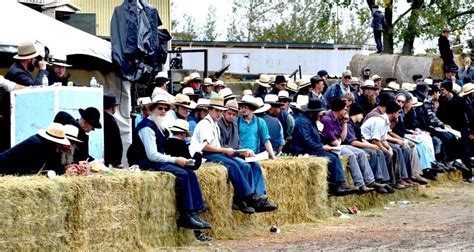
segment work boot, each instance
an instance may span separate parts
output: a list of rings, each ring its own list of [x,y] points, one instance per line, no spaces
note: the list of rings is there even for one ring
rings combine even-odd
[[[417,174],[411,178],[410,179],[415,182],[421,185],[425,185],[428,184],[428,181],[422,177],[418,174]]]
[[[365,185],[364,185],[360,187],[359,186],[358,193],[361,194],[365,194],[371,192],[375,190],[374,188],[370,188]]]
[[[269,201],[267,200],[269,199],[264,199],[266,200],[261,200],[258,202],[251,205],[255,210],[255,212],[268,212],[273,211],[277,209],[277,205]]]
[[[240,211],[246,214],[251,214],[255,213],[255,209],[247,205],[248,204],[244,201],[237,201],[239,202],[234,202],[232,205],[232,209]]]
[[[211,228],[211,224],[205,221],[200,218],[197,212],[192,212],[191,215],[191,217],[195,220],[199,222],[203,225],[203,229],[209,229]]]
[[[184,212],[181,212],[177,222],[178,226],[183,228],[192,229],[200,229],[204,228],[203,224],[200,222],[191,217],[190,213],[186,212],[182,211]]]

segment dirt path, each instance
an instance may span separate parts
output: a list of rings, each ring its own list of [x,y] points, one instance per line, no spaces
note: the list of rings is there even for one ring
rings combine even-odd
[[[447,185],[443,188],[432,188],[429,192],[430,198],[419,202],[412,202],[407,205],[388,204],[385,208],[379,208],[353,215],[348,219],[333,218],[323,223],[284,226],[280,234],[270,233],[255,235],[239,240],[214,241],[210,246],[196,247],[198,249],[225,250],[229,249],[260,250],[310,250],[315,249],[332,250],[351,249],[364,250],[413,249],[474,250],[474,186],[466,183]]]

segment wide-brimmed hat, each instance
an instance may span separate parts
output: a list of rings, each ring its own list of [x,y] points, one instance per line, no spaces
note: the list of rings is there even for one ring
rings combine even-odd
[[[414,87],[417,91],[422,92],[428,91],[432,89],[431,88],[428,84],[424,83],[419,83],[421,84],[414,84]],[[408,91],[410,91],[409,89]]]
[[[271,105],[272,106],[281,106],[282,104],[283,103],[279,102],[279,98],[278,95],[272,94],[266,94],[264,98],[264,102]]]
[[[322,102],[320,99],[310,99],[308,103],[301,106],[301,110],[304,112],[319,112],[324,110]]]
[[[196,109],[207,109],[209,105],[209,99],[203,98],[199,98],[196,104]]]
[[[426,78],[422,81],[425,83],[429,85],[432,85],[433,83],[433,79],[429,78]]]
[[[216,87],[220,86],[225,87],[227,86],[225,84],[224,81],[220,80],[217,80],[214,85]]]
[[[380,75],[376,74],[374,74],[371,78],[371,80],[375,81],[378,80],[382,79],[382,77]]]
[[[248,89],[244,89],[246,90],[243,90],[242,95],[252,95],[253,94],[252,90]]]
[[[400,89],[400,84],[394,81],[393,81],[389,83],[388,83],[387,87],[383,88],[384,91],[399,91]]]
[[[191,133],[189,130],[189,124],[186,120],[180,119],[176,119],[173,124],[169,129],[171,132],[176,133],[186,133],[188,137],[189,135],[190,137]]]
[[[84,120],[90,124],[95,128],[100,129],[102,128],[102,126],[100,122],[100,111],[93,107],[89,107],[84,110],[83,109],[79,109],[79,112],[81,116]]]
[[[264,112],[268,111],[271,107],[271,105],[266,103],[264,103],[263,99],[261,97],[257,97],[256,99],[255,97],[255,103],[258,107],[257,108],[254,112],[256,114],[264,113]]]
[[[352,77],[351,80],[350,84],[351,83],[353,85],[360,85],[362,84],[358,77]]]
[[[464,96],[473,92],[474,92],[474,84],[470,83],[465,83],[462,88],[462,92],[458,95],[463,96]]]
[[[458,72],[458,66],[455,64],[450,64],[447,68],[447,72],[451,72],[456,73]]]
[[[140,106],[147,105],[151,103],[152,103],[152,101],[150,97],[141,97],[137,99],[137,105]]]
[[[34,58],[39,55],[33,43],[31,42],[23,42],[18,45],[18,53],[14,56],[13,57],[14,59],[23,60]]]
[[[65,128],[63,124],[57,123],[51,123],[48,127],[47,129],[41,129],[37,131],[37,134],[43,138],[53,142],[56,143],[64,145],[70,145],[70,141],[66,138]],[[23,157],[26,158],[28,157]]]
[[[155,82],[161,83],[165,83],[170,81],[170,79],[168,77],[168,73],[166,72],[159,72],[155,77]]]
[[[109,93],[105,93],[103,97],[103,105],[104,109],[107,109],[118,105],[115,95]]]
[[[273,83],[276,84],[281,83],[285,83],[287,82],[286,78],[282,75],[277,75],[275,78],[275,79]]]
[[[244,95],[241,100],[238,104],[239,104],[239,106],[245,105],[249,106],[251,110],[256,110],[259,106],[256,102],[256,98],[254,96],[250,95]]]
[[[67,58],[66,54],[60,52],[56,52],[53,54],[49,54],[50,58],[49,62],[54,65],[66,67],[70,67],[73,65],[67,64]]]
[[[290,79],[291,80],[288,80],[286,87],[286,89],[293,92],[297,92],[298,90],[298,86],[294,81]]]
[[[239,106],[236,100],[234,99],[227,101],[227,104],[226,102],[225,107],[231,110],[237,111],[238,113],[239,109]]]
[[[77,136],[78,138],[79,129],[75,126],[71,124],[66,124],[65,126],[64,124],[65,134],[66,138],[73,141],[81,143],[84,141],[78,139]]]
[[[371,89],[375,90],[379,88],[375,85],[375,84],[373,80],[367,79],[369,80],[365,80],[363,84],[362,84],[360,88],[363,89]]]
[[[202,81],[202,79],[199,73],[198,72],[194,72],[189,75],[189,79],[188,82],[195,81]]]
[[[294,110],[296,110],[300,112],[304,112],[303,111],[301,107],[303,105],[308,104],[309,100],[309,96],[305,95],[298,95],[296,98],[296,102],[292,102],[290,103],[290,107]]]
[[[234,98],[239,97],[238,95],[234,95],[231,89],[229,88],[225,88],[221,90],[220,90],[218,94],[220,96],[224,98],[225,99],[230,99]]]
[[[210,86],[214,85],[214,84],[211,78],[204,78],[204,80],[202,86],[207,86],[212,85]]]
[[[412,103],[412,107],[418,107],[422,105],[423,105],[423,103],[419,101],[417,97],[413,96],[411,97]]]
[[[213,96],[215,97],[211,97],[209,101],[209,107],[221,110],[226,110],[229,109],[225,107],[224,102],[224,98],[220,96]]]
[[[416,87],[417,89],[417,84],[413,84],[405,82],[406,83],[402,83],[401,88],[402,89],[403,89],[410,92],[415,90]]]
[[[300,80],[296,80],[295,82],[298,86],[299,89],[303,88],[310,85],[311,83],[310,79],[298,79]]]
[[[184,85],[188,83],[190,79],[190,78],[191,77],[188,76],[184,77],[182,81],[181,80],[180,84]]]
[[[291,102],[292,100],[289,95],[289,92],[285,90],[283,90],[278,92],[278,97],[279,101],[284,101]]]
[[[260,86],[267,87],[267,89],[270,85],[270,76],[266,74],[261,74],[259,78],[260,79],[255,80],[255,82],[259,84]]]
[[[462,87],[459,85],[455,83],[453,85],[453,89],[452,91],[457,94],[460,94],[462,90]]]
[[[199,94],[196,94],[194,89],[190,87],[185,87],[187,88],[183,88],[182,93],[183,94],[187,96],[189,96],[193,98],[194,100],[194,97],[199,96]]]
[[[193,109],[193,107],[191,105],[191,101],[189,96],[184,94],[177,94],[173,103],[171,103],[175,106],[182,106],[186,108]],[[184,92],[184,89],[183,90]],[[193,93],[194,95],[194,92]]]

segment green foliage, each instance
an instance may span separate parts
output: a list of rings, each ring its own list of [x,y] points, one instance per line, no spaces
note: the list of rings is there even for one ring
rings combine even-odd
[[[173,34],[173,39],[182,40],[193,40],[197,38],[198,37],[198,33],[197,29],[195,25],[196,22],[193,16],[187,14],[183,14],[183,18],[184,24],[180,27],[175,30]]]
[[[211,41],[215,41],[219,35],[217,31],[216,21],[216,9],[212,4],[208,10],[208,12],[205,24],[203,30],[203,36],[201,40]]]

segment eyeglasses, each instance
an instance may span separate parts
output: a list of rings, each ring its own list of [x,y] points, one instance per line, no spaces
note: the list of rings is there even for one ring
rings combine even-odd
[[[157,109],[160,111],[164,111],[162,110],[167,111],[170,109],[167,107],[162,107],[158,106]]]
[[[398,103],[405,103],[405,101],[401,100],[397,100]]]

